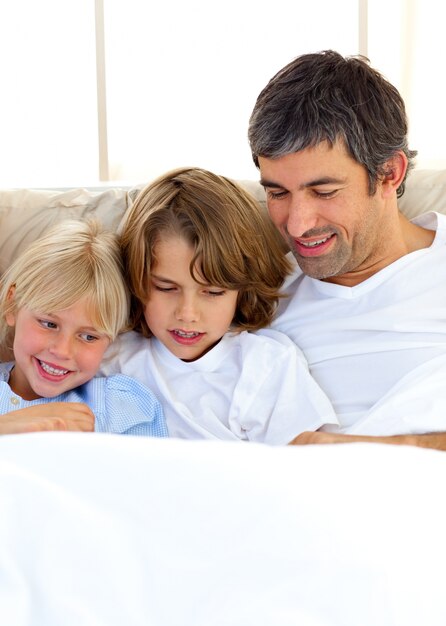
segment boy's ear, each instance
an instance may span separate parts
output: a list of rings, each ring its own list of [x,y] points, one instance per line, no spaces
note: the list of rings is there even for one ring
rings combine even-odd
[[[383,197],[388,197],[397,191],[405,177],[408,165],[408,160],[406,155],[401,151],[397,151],[385,164],[383,168],[384,172],[381,182]]]
[[[6,313],[5,318],[6,322],[8,326],[13,327],[15,326],[16,316],[15,312],[15,308],[16,307],[12,308]],[[12,300],[14,300],[15,292],[15,285],[12,285],[9,289],[7,295],[7,300],[10,305]]]

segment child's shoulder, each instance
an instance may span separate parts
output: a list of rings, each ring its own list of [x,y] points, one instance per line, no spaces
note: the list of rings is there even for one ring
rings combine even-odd
[[[14,362],[10,361],[8,362],[0,362],[0,380],[3,381],[8,381],[10,373],[14,365]]]
[[[127,364],[130,358],[136,360],[139,358],[143,358],[149,349],[150,344],[150,340],[135,331],[128,331],[118,336],[115,340],[109,347],[106,352],[100,367],[99,374],[103,376],[109,376],[123,371],[127,371]]]
[[[135,331],[129,331],[119,335],[111,346],[115,346],[121,352],[131,352],[148,349],[147,348],[150,343],[150,340],[143,336],[142,334]]]
[[[270,328],[266,328],[253,332],[243,332],[239,334],[239,339],[241,347],[246,350],[253,351],[265,351],[272,355],[277,355],[290,353],[295,353],[304,358],[303,353],[294,342],[285,334],[279,331]]]

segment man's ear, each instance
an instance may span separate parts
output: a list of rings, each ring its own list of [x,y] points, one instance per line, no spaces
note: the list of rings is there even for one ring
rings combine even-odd
[[[16,317],[15,306],[12,306],[10,310],[6,313],[5,318],[7,325],[11,327],[15,327]],[[15,285],[12,285],[8,291],[7,298],[8,304],[12,304],[15,296]]]
[[[382,193],[384,198],[388,198],[394,194],[400,186],[405,177],[408,165],[408,160],[403,151],[398,151],[383,165],[383,174],[381,180]]]

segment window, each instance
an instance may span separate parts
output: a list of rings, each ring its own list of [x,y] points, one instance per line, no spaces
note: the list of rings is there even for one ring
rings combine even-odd
[[[0,54],[2,61],[0,67],[1,89],[0,110],[0,180],[2,186],[32,186],[61,185],[93,181],[97,179],[98,138],[97,125],[94,6],[91,0],[78,0],[71,2],[56,0],[16,0],[2,3],[0,10]]]
[[[227,0],[219,5],[208,0],[175,0],[165,3],[142,0],[17,0],[3,4],[0,10],[2,64],[0,71],[3,87],[0,108],[0,178],[2,186],[57,186],[98,185],[100,178],[130,184],[145,182],[173,167],[195,164],[235,178],[258,178],[247,144],[248,119],[258,93],[271,76],[287,62],[301,53],[333,48],[346,55],[359,52],[359,12],[368,6],[366,0],[316,0],[308,2],[281,0]],[[423,96],[433,87],[432,79],[416,97],[413,84],[403,80],[413,70],[419,80],[427,74],[412,51],[410,68],[402,64],[408,49],[401,43],[395,55],[395,32],[400,43],[415,28],[433,28],[423,0],[424,21],[420,19],[421,0],[387,2],[370,0],[367,35],[372,63],[386,74],[389,60],[399,59],[400,65],[391,80],[415,99],[408,112],[424,107]],[[414,120],[410,127],[421,136],[425,127]],[[413,40],[424,46],[426,42],[418,31]],[[416,23],[408,18],[418,11]],[[392,4],[392,18],[387,19]]]
[[[110,172],[111,178],[147,180],[173,167],[187,165],[202,166],[222,174],[239,178],[257,178],[257,172],[251,160],[247,139],[248,119],[258,93],[274,73],[298,54],[332,47],[347,54],[358,51],[358,9],[356,0],[303,2],[290,3],[286,0],[226,0],[220,4],[206,0],[175,1],[154,5],[143,0],[105,1],[104,8],[105,23],[108,136]]]

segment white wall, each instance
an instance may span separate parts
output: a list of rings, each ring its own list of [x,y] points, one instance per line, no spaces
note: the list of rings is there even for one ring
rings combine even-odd
[[[108,161],[107,166],[111,180],[132,183],[144,182],[168,169],[182,165],[199,165],[236,178],[257,178],[246,139],[248,119],[258,93],[273,74],[296,55],[333,47],[345,55],[358,53],[358,5],[367,5],[366,0],[321,0],[305,1],[227,0],[220,5],[204,0],[173,0],[155,5],[145,0],[95,0],[104,8],[106,113]],[[99,181],[95,39],[95,8],[93,0],[16,0],[0,5],[0,77],[2,88],[0,103],[0,186],[59,186],[94,185]],[[446,10],[434,0],[368,0],[368,53],[374,66],[381,70],[401,91],[407,102],[412,147],[419,150],[419,165],[427,167],[446,166],[444,126],[442,122],[445,97],[442,62],[443,28]]]
[[[248,119],[258,93],[277,70],[300,53],[332,47],[347,53],[357,52],[357,0],[341,0],[340,5],[327,0],[308,3],[284,0],[227,0],[219,5],[208,0],[177,0],[167,3],[159,3],[152,17],[147,9],[144,20],[137,17],[145,3],[140,0],[129,0],[125,3],[111,2],[105,4],[107,43],[107,90],[109,98],[108,119],[111,175],[117,179],[144,179],[180,165],[199,165],[233,177],[256,177],[257,173],[252,163],[247,141]],[[339,5],[343,8],[341,21],[339,17]]]
[[[369,0],[369,47],[368,51],[372,64],[382,71],[397,87],[405,99],[409,120],[409,136],[411,148],[418,150],[417,164],[418,168],[446,168],[446,127],[445,123],[446,83],[444,77],[446,6],[433,0]]]

